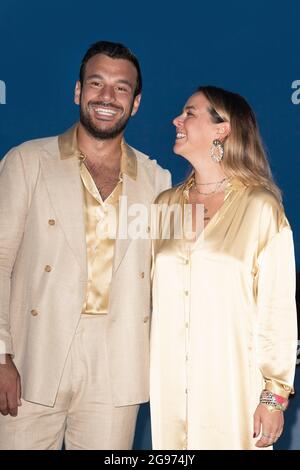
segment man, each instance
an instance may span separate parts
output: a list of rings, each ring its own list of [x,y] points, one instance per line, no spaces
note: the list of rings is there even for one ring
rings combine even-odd
[[[9,152],[0,164],[0,343],[5,353],[0,368],[0,449],[60,449],[64,439],[66,449],[131,449],[139,403],[148,401],[148,368],[151,242],[149,237],[119,236],[119,224],[124,225],[124,214],[119,201],[125,201],[129,212],[134,203],[141,203],[150,213],[150,206],[158,193],[170,186],[170,175],[153,161],[124,142],[123,135],[127,122],[137,111],[140,103],[142,82],[139,64],[135,56],[121,44],[97,41],[86,53],[81,65],[80,76],[75,89],[75,103],[80,106],[80,122],[61,136],[27,142]],[[107,234],[107,228],[116,235],[115,239]],[[110,217],[112,212],[119,217]]]

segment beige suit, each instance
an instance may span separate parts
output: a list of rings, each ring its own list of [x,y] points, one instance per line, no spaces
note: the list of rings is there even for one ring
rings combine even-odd
[[[0,343],[6,352],[12,354],[22,379],[22,398],[28,401],[50,406],[54,405],[67,356],[78,325],[86,291],[87,273],[86,249],[82,186],[77,158],[61,159],[58,146],[58,138],[54,137],[27,142],[9,152],[0,163]],[[125,239],[116,241],[107,330],[107,352],[113,404],[119,406],[140,403],[148,400],[148,369],[151,241],[146,239],[129,240]],[[127,151],[135,154],[137,161],[137,181],[124,176],[122,193],[128,197],[128,205],[137,202],[145,204],[148,208],[158,193],[170,186],[170,174],[143,154],[127,146]]]

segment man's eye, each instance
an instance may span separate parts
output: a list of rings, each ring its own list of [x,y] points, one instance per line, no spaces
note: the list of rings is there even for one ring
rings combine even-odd
[[[188,111],[186,113],[187,116],[194,116],[194,114],[192,112]]]
[[[97,86],[97,87],[101,85],[100,82],[93,81],[95,82],[91,82],[91,85],[96,86]]]
[[[128,91],[127,88],[118,86],[117,89],[119,91],[123,92],[127,92]]]

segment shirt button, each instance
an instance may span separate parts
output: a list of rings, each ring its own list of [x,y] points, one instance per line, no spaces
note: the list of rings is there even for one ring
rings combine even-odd
[[[150,226],[147,226],[146,232],[149,233],[150,233]]]
[[[140,277],[143,279],[145,275],[144,272],[141,272]]]
[[[146,323],[147,323],[149,319],[148,315],[147,317],[144,317],[143,322]]]
[[[184,291],[184,292],[187,297],[189,295],[189,291],[187,290]]]
[[[189,323],[187,321],[185,324],[186,329],[187,328],[189,327]]]
[[[50,272],[52,269],[50,265],[46,265],[45,267],[45,271],[48,272]]]
[[[31,315],[33,316],[37,316],[38,314],[37,310],[33,309],[31,311]]]
[[[189,264],[189,259],[186,259],[185,262],[186,265]]]
[[[49,219],[48,222],[48,224],[52,226],[55,225],[55,219]]]

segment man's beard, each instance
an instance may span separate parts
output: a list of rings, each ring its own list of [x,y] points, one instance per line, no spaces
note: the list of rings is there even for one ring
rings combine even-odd
[[[87,112],[86,113],[81,105],[80,107],[80,121],[83,126],[90,135],[96,139],[101,140],[113,139],[119,135],[123,132],[130,118],[134,103],[133,101],[130,109],[128,115],[124,115],[114,126],[109,129],[103,130],[100,129],[95,125]],[[95,102],[89,103],[94,105],[110,107],[114,108],[115,106],[110,105],[105,102],[105,106],[102,102]]]

